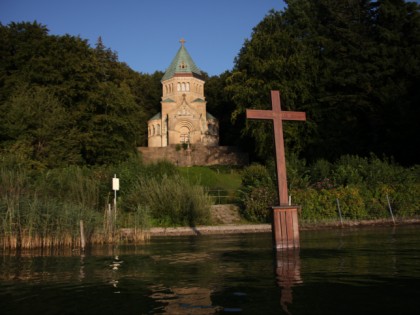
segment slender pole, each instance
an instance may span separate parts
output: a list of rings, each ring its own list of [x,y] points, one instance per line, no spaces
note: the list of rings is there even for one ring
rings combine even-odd
[[[112,212],[111,203],[108,203],[107,221],[107,232],[108,238],[113,235],[113,229],[114,231],[113,225],[113,221]]]
[[[80,227],[81,243],[81,250],[84,251],[85,247],[85,240],[84,229],[83,220],[80,220]]]
[[[117,193],[115,189],[114,191],[114,222],[116,222],[117,210],[117,195],[116,197]]]
[[[117,191],[119,187],[118,188],[116,183],[115,184],[115,187],[113,187],[114,193],[114,224],[116,224],[117,210]],[[117,182],[117,178],[115,173],[114,176],[115,182],[116,182]]]
[[[395,220],[391,206],[388,194],[386,194],[386,196],[388,204],[389,209],[393,222],[394,226],[395,224]]]
[[[339,214],[341,225],[342,227],[343,225],[343,223],[341,211],[340,207],[339,200],[340,199],[336,198],[337,206]]]

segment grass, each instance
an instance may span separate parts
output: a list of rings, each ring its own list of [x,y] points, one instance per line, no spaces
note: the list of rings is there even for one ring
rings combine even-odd
[[[216,168],[218,167],[193,166],[191,167],[179,167],[180,174],[185,178],[192,184],[197,184],[203,186],[208,189],[214,190],[217,189],[229,191],[238,190],[241,184],[241,175],[239,170],[235,169],[228,169],[225,167]]]
[[[186,179],[193,185],[199,185],[203,187],[213,199],[216,204],[220,204],[235,203],[237,200],[237,193],[241,183],[241,174],[240,170],[223,166],[218,167],[214,166],[209,167],[203,166],[195,166],[191,167],[178,167],[179,171],[182,177]]]

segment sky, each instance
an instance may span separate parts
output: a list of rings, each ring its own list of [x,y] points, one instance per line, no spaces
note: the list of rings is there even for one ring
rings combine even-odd
[[[118,61],[125,63],[132,69],[138,72],[151,74],[157,71],[165,71],[170,64],[180,46],[180,39],[186,39],[185,47],[198,67],[211,76],[220,74],[227,70],[232,70],[235,60],[246,39],[250,39],[254,27],[261,22],[271,9],[278,11],[285,9],[285,3],[281,0],[0,0],[0,21],[4,26],[12,22],[37,22],[47,27],[50,35],[62,35],[67,34],[87,40],[93,48],[100,36],[104,45],[118,54]]]

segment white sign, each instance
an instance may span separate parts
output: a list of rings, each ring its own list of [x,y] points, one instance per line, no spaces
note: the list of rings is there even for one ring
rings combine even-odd
[[[112,188],[114,191],[118,191],[119,189],[119,178],[114,177],[112,181]]]

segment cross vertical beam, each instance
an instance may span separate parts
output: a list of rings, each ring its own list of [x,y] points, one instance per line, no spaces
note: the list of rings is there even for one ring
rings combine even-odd
[[[281,111],[280,91],[271,91],[272,106],[272,110],[262,110],[246,109],[246,115],[247,119],[267,120],[273,120],[275,145],[276,165],[278,187],[279,207],[273,207],[273,226],[274,238],[277,250],[278,248],[298,247],[299,238],[297,216],[297,208],[288,205],[288,197],[287,180],[283,130],[283,120],[306,121],[306,114],[303,112]]]
[[[288,195],[287,182],[286,167],[283,132],[283,120],[306,121],[306,115],[304,112],[282,111],[281,108],[280,95],[279,91],[271,91],[272,106],[272,110],[261,110],[247,109],[246,112],[247,119],[268,120],[272,120],[274,127],[275,148],[276,158],[277,179],[278,183],[278,194],[280,206],[288,205]]]

